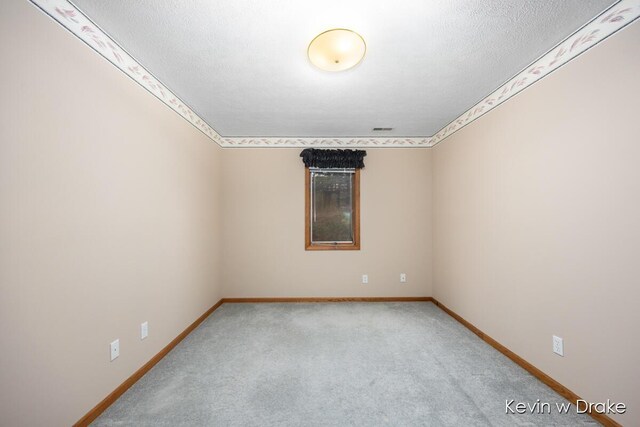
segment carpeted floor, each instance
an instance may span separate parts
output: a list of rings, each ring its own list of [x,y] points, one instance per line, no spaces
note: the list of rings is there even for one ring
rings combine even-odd
[[[559,415],[554,402],[566,403],[564,399],[487,344],[431,303],[314,303],[224,304],[94,422],[96,426],[471,426],[557,425],[568,426],[596,424],[589,416],[576,414],[574,406],[567,414]],[[506,399],[533,404],[538,400],[551,404],[551,414],[505,414]]]

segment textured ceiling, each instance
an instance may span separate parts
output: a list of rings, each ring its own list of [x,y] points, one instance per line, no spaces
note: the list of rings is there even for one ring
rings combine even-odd
[[[431,136],[467,109],[613,3],[609,0],[437,0],[433,1],[343,0],[304,1],[294,0],[251,1],[171,0],[74,0],[75,4],[142,64],[180,97],[223,136],[300,137],[404,136],[409,137]],[[367,42],[367,55],[360,65],[346,72],[328,73],[315,69],[306,58],[307,45],[319,32],[336,27],[350,28],[360,33]],[[372,132],[372,127],[394,127],[392,132]]]

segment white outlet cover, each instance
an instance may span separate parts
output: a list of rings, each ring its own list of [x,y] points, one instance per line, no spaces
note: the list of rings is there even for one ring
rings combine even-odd
[[[117,339],[110,343],[110,360],[112,361],[116,359],[119,355],[119,339]]]
[[[407,277],[406,273],[401,273],[400,276],[400,282],[402,283],[406,283],[407,281]]]
[[[553,335],[553,352],[561,356],[564,356],[563,343],[563,339],[560,337]]]
[[[362,284],[368,284],[368,276],[369,275],[366,274],[362,275]]]
[[[140,328],[141,334],[141,339],[144,339],[148,337],[148,322],[146,321],[142,323]]]

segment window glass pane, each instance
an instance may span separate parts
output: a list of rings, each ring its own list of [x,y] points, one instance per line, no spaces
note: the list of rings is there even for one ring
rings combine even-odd
[[[312,171],[311,177],[312,195],[311,230],[312,242],[353,242],[353,182],[353,173],[347,172],[332,172]]]

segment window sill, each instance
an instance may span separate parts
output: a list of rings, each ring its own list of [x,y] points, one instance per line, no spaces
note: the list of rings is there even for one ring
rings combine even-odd
[[[330,250],[360,250],[360,244],[353,244],[348,244],[305,244],[305,250],[309,251]]]

